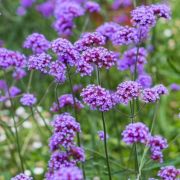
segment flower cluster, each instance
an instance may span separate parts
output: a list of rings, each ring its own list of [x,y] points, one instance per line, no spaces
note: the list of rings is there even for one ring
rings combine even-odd
[[[176,177],[180,175],[180,170],[175,168],[174,166],[165,166],[167,167],[162,167],[158,173],[158,176],[164,180],[176,180]]]
[[[128,102],[132,100],[133,98],[137,98],[140,94],[140,92],[142,88],[140,84],[134,81],[126,81],[118,85],[117,89],[116,94],[118,98],[118,101],[119,103],[128,104]]]
[[[24,93],[20,100],[21,104],[25,106],[30,106],[30,107],[34,105],[35,104],[37,100],[36,97],[32,94],[26,93],[25,95]]]
[[[17,14],[21,16],[25,15],[28,7],[29,8],[30,8],[36,0],[20,0],[20,5],[17,9]]]
[[[61,109],[65,107],[69,106],[73,107],[74,106],[74,102],[73,95],[71,94],[65,94],[63,95],[58,98],[58,102],[54,102],[51,108],[49,109],[53,112],[57,112]],[[80,102],[82,101],[79,101],[76,97],[75,99],[75,108],[77,108],[79,110],[83,108],[85,106]]]
[[[114,0],[114,3],[113,1],[112,7],[114,10],[118,10],[118,8],[122,6],[123,7],[127,7],[132,5],[132,0],[125,0],[127,1],[121,0]]]
[[[33,180],[33,178],[26,175],[22,173],[20,174],[19,174],[16,176],[10,179],[13,180]]]
[[[26,59],[25,55],[24,55],[19,52],[14,51],[3,48],[0,48],[0,68],[5,69],[7,69],[11,67],[20,68],[24,68],[26,65]]]
[[[105,138],[104,131],[98,131],[98,136],[101,141],[104,141]],[[110,138],[109,137],[107,133],[106,135],[106,139]]]
[[[101,10],[100,5],[96,2],[91,1],[87,1],[85,4],[85,10],[91,13],[98,12]]]
[[[34,34],[29,35],[26,39],[23,45],[24,48],[30,49],[34,52],[33,53],[37,54],[45,52],[50,48],[50,43],[45,37],[43,34],[36,33],[32,33]]]
[[[69,64],[71,66],[75,65],[78,60],[79,62],[80,56],[80,54],[79,53],[71,43],[71,42],[67,40],[62,38],[57,38],[59,39],[54,40],[51,44],[52,51],[57,54],[58,58],[58,60],[66,64]]]
[[[143,73],[144,74],[140,74],[137,79],[136,81],[140,84],[142,84],[140,85],[144,88],[150,88],[152,84],[152,79],[150,75]]]
[[[25,70],[21,68],[16,68],[13,73],[12,76],[15,80],[19,80],[26,76],[27,74]]]
[[[76,41],[74,45],[77,50],[79,51],[83,51],[87,49],[88,47],[95,46],[100,46],[105,44],[105,37],[99,33],[97,32],[93,32],[91,33],[87,33],[83,34],[83,35],[77,42]]]
[[[115,104],[115,102],[113,100],[112,94],[107,90],[106,89],[101,87],[102,86],[94,85],[88,85],[87,87],[82,90],[81,97],[82,97],[84,102],[93,110],[106,111],[110,111],[108,110],[112,109]]]

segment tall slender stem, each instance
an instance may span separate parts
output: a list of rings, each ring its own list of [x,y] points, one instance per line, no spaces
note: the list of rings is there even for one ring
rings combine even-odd
[[[10,94],[8,82],[6,78],[6,73],[4,70],[4,78],[8,86],[7,91],[8,89],[8,97],[10,101],[12,109],[11,111],[11,115],[12,117],[15,130],[15,135],[16,143],[18,154],[20,161],[21,169],[23,173],[24,171],[23,157],[21,155],[21,151],[20,147],[19,138],[17,126],[14,114],[15,108],[14,109],[14,104],[13,102]]]
[[[78,120],[78,116],[76,108],[76,103],[75,96],[73,90],[73,86],[71,77],[70,72],[69,66],[66,64],[68,77],[69,81],[70,89],[72,94],[74,107],[73,110],[74,108],[74,114],[77,122],[80,122]],[[77,138],[78,146],[81,147],[81,141],[79,132],[77,132]],[[84,163],[82,161],[81,165],[82,163],[83,176],[85,180],[86,178]]]
[[[110,166],[108,152],[107,143],[107,139],[106,126],[104,114],[104,112],[101,112],[101,116],[103,125],[104,137],[104,145],[106,160],[108,170],[109,180],[113,179],[112,178],[111,175],[111,171]],[[100,73],[98,67],[96,67],[96,72],[98,85],[102,84],[101,83],[100,78]]]

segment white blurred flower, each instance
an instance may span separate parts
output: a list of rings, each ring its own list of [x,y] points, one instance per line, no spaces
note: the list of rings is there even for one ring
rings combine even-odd
[[[33,174],[39,175],[43,173],[44,171],[45,170],[41,167],[35,167],[33,171],[35,173]]]
[[[33,150],[34,149],[38,149],[42,147],[42,143],[39,141],[35,141],[32,145]]]
[[[170,29],[166,29],[165,31],[164,29],[164,36],[167,37],[171,37],[172,35],[172,31]]]
[[[27,120],[28,121],[23,122],[22,126],[27,129],[31,129],[32,127],[32,123],[31,122]]]

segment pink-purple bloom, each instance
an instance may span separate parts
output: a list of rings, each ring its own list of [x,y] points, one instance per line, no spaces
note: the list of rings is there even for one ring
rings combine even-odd
[[[136,81],[140,84],[142,84],[140,85],[144,88],[150,88],[152,84],[152,77],[150,75],[146,74],[140,74],[137,79]]]
[[[87,3],[86,1],[84,6],[86,11],[91,12],[89,13],[99,12],[101,10],[100,5],[96,2],[91,1],[87,1]]]
[[[139,142],[140,143],[146,144],[148,141],[150,134],[148,127],[144,124],[140,122],[136,122],[138,123],[131,123],[128,125],[127,125],[125,129],[122,133],[123,139],[122,139],[125,143],[130,145],[131,144]]]
[[[175,83],[174,83],[170,85],[170,89],[173,91],[180,91],[180,85]]]
[[[48,17],[52,15],[54,11],[54,4],[53,0],[47,0],[47,1],[40,4],[36,6],[37,11],[39,11],[44,17]]]
[[[12,76],[15,80],[19,80],[26,76],[27,74],[25,70],[21,68],[16,68],[13,73]]]
[[[105,138],[104,131],[98,131],[98,136],[101,141],[104,141]],[[107,133],[106,135],[106,139],[110,138],[109,137]]]
[[[30,107],[34,105],[37,101],[36,97],[32,94],[28,93],[25,94],[24,93],[20,100],[20,103],[25,106],[30,106]]]
[[[33,178],[28,176],[23,173],[21,173],[17,175],[16,176],[11,178],[11,180],[33,180]]]
[[[159,96],[156,90],[157,89],[151,88],[147,88],[143,90],[141,94],[141,98],[143,102],[144,101],[146,103],[153,103],[159,100],[160,97]]]
[[[13,86],[9,88],[9,93],[11,98],[13,98],[20,94],[21,92],[22,91],[18,88],[19,87]]]

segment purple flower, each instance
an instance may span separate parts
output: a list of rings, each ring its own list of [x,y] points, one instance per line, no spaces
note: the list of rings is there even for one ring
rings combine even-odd
[[[24,16],[27,12],[26,8],[25,8],[21,6],[19,6],[16,11],[17,15],[22,16]]]
[[[164,180],[176,180],[176,178],[179,174],[180,176],[180,170],[175,168],[174,166],[165,166],[167,167],[162,167],[158,173],[158,176]]]
[[[104,131],[98,131],[98,136],[101,141],[104,141],[105,138]],[[107,133],[106,135],[106,139],[110,138],[109,137]]]
[[[47,40],[43,34],[36,33],[32,33],[34,34],[29,35],[26,39],[23,45],[24,48],[30,49],[34,52],[33,53],[37,54],[42,53],[46,51],[50,48],[50,44],[48,40]]]
[[[59,36],[64,36],[62,35],[67,36],[73,35],[72,34],[73,29],[75,26],[72,18],[64,15],[65,16],[63,16],[59,18],[53,23],[53,27],[57,32]]]
[[[168,90],[164,85],[160,84],[158,85],[157,85],[153,87],[156,91],[159,96],[162,95],[168,94]]]
[[[82,97],[84,102],[93,110],[106,111],[110,111],[108,110],[112,109],[115,104],[115,103],[112,98],[112,94],[107,90],[106,89],[101,87],[102,86],[94,85],[88,85],[87,87],[82,90],[81,97]]]
[[[39,11],[44,17],[48,17],[52,15],[54,10],[54,2],[51,0],[49,0],[36,6],[37,11]]]
[[[136,122],[138,123],[130,123],[130,124],[126,126],[126,128],[122,133],[123,139],[122,139],[125,143],[130,145],[131,144],[138,142],[145,144],[146,144],[148,140],[150,135],[148,127],[144,124],[140,122]]]
[[[49,55],[45,53],[40,53],[42,54],[33,55],[29,57],[28,61],[28,65],[27,65],[29,70],[37,70],[41,72],[46,73],[48,72],[48,68],[50,63],[52,59],[53,58]]]
[[[170,89],[173,91],[180,91],[180,85],[174,83],[170,85]]]
[[[116,10],[120,7],[123,6],[123,7],[127,7],[132,5],[132,0],[114,0],[113,5],[112,3],[112,7],[115,11]]]
[[[1,80],[0,81],[0,90],[7,90],[8,86],[6,82],[7,81]]]
[[[164,138],[160,136],[156,136],[158,135],[154,136],[151,136],[149,140],[148,144],[150,147],[151,154],[151,158],[154,160],[159,160],[157,161],[163,162],[163,157],[162,150],[168,147],[167,140]]]
[[[146,103],[152,103],[156,102],[160,98],[157,92],[154,88],[147,88],[143,90],[141,94],[141,98],[143,102],[144,101]]]
[[[155,18],[153,10],[148,6],[142,6],[138,7],[131,12],[132,20],[133,25],[136,26],[143,26],[143,27],[145,26],[147,28],[155,26],[156,22],[156,18]]]
[[[17,96],[17,95],[21,93],[21,90],[15,86],[13,86],[9,88],[9,93],[11,98],[13,98]]]
[[[122,28],[121,27],[119,24],[118,24],[114,22],[107,22],[97,28],[96,31],[100,33],[105,37],[107,38],[105,39],[111,39],[114,33],[115,33]]]
[[[26,175],[22,173],[19,174],[14,177],[10,179],[12,180],[33,180],[33,178]]]
[[[75,65],[80,59],[80,55],[79,53],[71,43],[71,42],[65,39],[59,38],[55,40],[51,43],[51,47],[54,53],[56,53],[59,59],[59,61],[61,61],[66,64],[69,64],[71,66]]]
[[[82,88],[83,88],[82,84],[75,84],[73,87],[73,91],[74,93],[78,93],[81,92]]]
[[[50,63],[49,70],[49,75],[53,76],[54,77],[56,82],[59,83],[64,83],[66,79],[66,66],[64,64],[57,60],[58,61],[52,62]]]
[[[21,0],[20,3],[22,7],[27,8],[31,7],[35,1],[36,0]]]
[[[171,19],[171,10],[169,6],[165,4],[154,4],[150,6],[155,16],[159,18]]]
[[[82,171],[78,168],[74,166],[75,167],[65,167],[60,169],[56,172],[54,174],[51,180],[83,180],[83,176]]]
[[[36,103],[37,99],[36,98],[33,94],[27,93],[25,95],[24,93],[20,100],[21,104],[25,106],[30,106],[30,107],[34,105]]]
[[[68,106],[74,107],[74,102],[72,94],[65,94],[61,96],[58,98],[58,103],[56,102],[55,101],[50,109],[52,112],[57,112],[61,109]],[[78,111],[79,110],[83,108],[85,106],[80,102],[82,101],[79,101],[76,97],[75,100],[75,109],[76,107]]]
[[[21,68],[16,68],[13,73],[12,76],[15,80],[19,80],[26,76],[27,74],[25,70]]]
[[[97,32],[93,32],[91,33],[87,33],[83,34],[83,36],[77,41],[76,41],[74,45],[77,50],[79,51],[83,51],[87,49],[88,47],[97,46],[105,45],[105,37],[99,33]]]
[[[100,12],[101,9],[99,4],[96,2],[91,1],[87,1],[86,3],[85,1],[85,10],[90,12],[91,13],[96,12]]]
[[[123,26],[125,27],[122,27],[112,35],[112,38],[111,38],[113,45],[118,46],[125,45],[129,45],[134,43],[138,41],[137,30],[135,28],[127,26]]]
[[[107,50],[106,48],[100,47],[96,47],[92,48],[88,48],[86,51],[83,51],[82,56],[82,60],[83,60],[88,63],[90,64],[92,63],[96,65],[100,68],[105,67],[106,69],[110,69],[115,63],[117,60],[117,54],[115,52]]]
[[[68,152],[69,157],[72,157],[75,163],[82,162],[86,161],[85,160],[85,156],[84,149],[80,147],[75,146],[71,146]]]
[[[141,88],[142,88],[140,84],[134,81],[126,81],[118,85],[116,93],[118,99],[117,100],[118,103],[129,104],[127,103],[133,99],[133,98],[137,98],[140,94]]]
[[[152,84],[152,79],[150,75],[146,74],[141,74],[137,77],[139,78],[136,80],[139,84],[142,84],[140,85],[144,88],[150,88]]]

